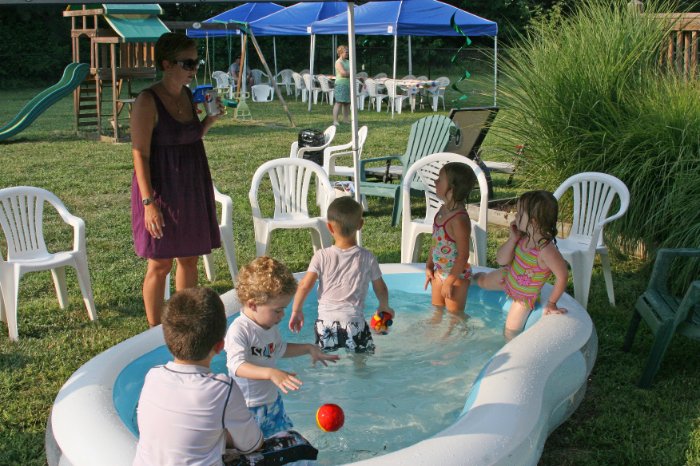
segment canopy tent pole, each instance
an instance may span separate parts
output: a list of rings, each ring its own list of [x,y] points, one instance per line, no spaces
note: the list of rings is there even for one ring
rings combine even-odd
[[[497,61],[498,53],[497,40],[497,36],[494,36],[494,78],[493,101],[493,105],[497,107]]]
[[[360,183],[360,174],[358,149],[357,88],[355,84],[356,80],[356,55],[355,38],[354,15],[354,4],[351,0],[347,2],[348,20],[348,47],[350,67],[350,95],[351,103],[350,107],[351,123],[351,138],[354,178],[355,192],[355,200],[361,204],[361,198],[359,185]],[[361,228],[357,232],[357,242],[358,246],[362,246],[362,239]]]
[[[410,75],[414,74],[412,72],[412,36],[408,35],[408,74]]]
[[[335,62],[337,53],[337,49],[338,45],[337,35],[333,35],[332,37],[331,46],[331,67],[332,73],[330,74],[335,74]]]
[[[316,35],[311,33],[310,58],[310,67],[309,71],[310,77],[310,82],[311,88],[307,90],[308,106],[308,111],[311,112],[312,106],[312,92],[314,76],[314,70],[315,48],[315,41]]]
[[[276,82],[276,76],[272,76],[268,65],[266,61],[259,45],[252,31],[250,28],[247,32],[253,45],[264,68],[268,75],[271,76],[271,84],[277,95],[289,120],[292,127],[296,127],[292,118],[291,114],[278,86]]]
[[[273,54],[275,73],[275,78],[278,74],[278,66],[277,59],[276,42],[276,38],[277,37],[273,36]]]
[[[393,95],[396,96],[396,71],[397,65],[396,67],[397,57],[397,49],[398,35],[396,34],[394,35],[393,68],[393,74],[392,72],[393,80],[392,86],[393,90]],[[389,104],[391,105],[392,119],[394,118],[395,98]]]

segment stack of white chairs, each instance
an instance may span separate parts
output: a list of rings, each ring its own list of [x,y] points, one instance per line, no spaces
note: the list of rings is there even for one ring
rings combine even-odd
[[[443,110],[445,110],[445,94],[446,90],[450,83],[450,78],[442,76],[444,77],[438,77],[436,80],[437,85],[434,89],[429,91],[432,97],[433,102],[431,107],[435,113],[437,110],[439,99],[442,99],[443,106]]]
[[[357,102],[358,110],[364,110],[366,100],[369,95],[366,88],[363,83],[360,79],[356,79]]]
[[[233,97],[234,85],[233,80],[229,74],[223,71],[214,71],[212,74],[212,78],[215,82],[215,88],[219,94],[225,95],[229,99]]]
[[[316,86],[314,83],[314,79],[312,75],[308,73],[304,73],[302,76],[306,90],[308,99],[309,98],[313,97],[313,103],[317,105],[318,99],[318,95],[321,91],[321,88]]]
[[[252,76],[254,85],[259,84],[263,84],[265,79],[265,82],[269,83],[269,78],[266,73],[259,69],[251,69],[250,72]]]
[[[276,229],[310,229],[314,251],[332,245],[332,238],[327,228],[326,212],[329,204],[335,197],[335,192],[323,168],[314,162],[298,158],[283,158],[269,161],[260,166],[254,174],[249,193],[249,199],[252,211],[257,257],[265,255],[269,244],[271,232]],[[312,217],[309,213],[309,194],[312,179],[314,178],[320,193],[317,201],[320,211],[319,216]],[[261,210],[259,196],[261,192],[266,193],[271,192],[274,199],[274,210],[271,216],[264,216]],[[269,179],[271,188],[261,189],[264,179]]]
[[[333,105],[334,95],[334,89],[331,87],[329,78],[324,75],[317,75],[317,79],[320,85],[321,99],[323,103],[324,98],[331,105]]]
[[[381,111],[381,104],[384,98],[388,98],[388,95],[386,94],[379,93],[375,79],[369,78],[365,80],[365,87],[369,100],[369,104],[370,110],[374,104],[378,113]]]
[[[285,86],[286,92],[288,96],[292,94],[293,78],[293,71],[290,69],[282,69],[276,76],[275,80],[278,86]]]
[[[292,77],[294,84],[295,96],[295,100],[298,100],[298,97],[301,96],[302,102],[306,102],[307,98],[307,91],[301,74],[296,72],[292,72]]]
[[[388,98],[388,104],[387,111],[389,111],[391,106],[393,106],[394,110],[400,114],[402,110],[402,108],[409,96],[405,94],[398,94],[398,87],[395,80],[391,79],[387,79],[385,82]]]

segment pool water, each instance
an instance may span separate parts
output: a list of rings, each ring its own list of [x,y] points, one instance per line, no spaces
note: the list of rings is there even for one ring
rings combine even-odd
[[[424,274],[385,275],[390,291],[390,305],[397,313],[388,335],[374,335],[376,350],[374,355],[357,355],[340,351],[341,360],[335,364],[312,366],[308,356],[280,360],[279,368],[297,373],[304,385],[299,390],[283,396],[286,410],[297,430],[319,449],[319,463],[325,465],[346,463],[380,455],[406,447],[437,433],[453,423],[462,411],[469,391],[479,372],[492,355],[503,346],[502,328],[505,319],[503,294],[471,288],[467,307],[468,319],[448,331],[451,325],[450,317],[446,315],[440,323],[431,323],[430,291],[423,291]],[[136,405],[145,374],[154,365],[173,359],[164,345],[138,359],[121,372],[114,386],[114,402],[120,416],[130,430],[137,436]],[[344,409],[345,426],[336,433],[324,433],[316,426],[315,415],[317,408],[324,403],[336,403]],[[313,342],[313,324],[316,314],[316,291],[310,293],[305,306],[305,326],[299,334],[291,334],[286,327],[291,305],[281,325],[282,336],[289,342]],[[369,318],[378,305],[374,294],[369,292],[364,314]],[[213,372],[226,372],[224,353],[215,358],[212,364]]]

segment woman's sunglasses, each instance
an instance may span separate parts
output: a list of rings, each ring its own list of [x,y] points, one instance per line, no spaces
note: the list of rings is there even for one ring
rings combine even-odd
[[[200,65],[203,64],[203,60],[197,59],[188,59],[184,60],[177,60],[176,63],[181,66],[184,70],[189,71],[193,71],[197,70]]]

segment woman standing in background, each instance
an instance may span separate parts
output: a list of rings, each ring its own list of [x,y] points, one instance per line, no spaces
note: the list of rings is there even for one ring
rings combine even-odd
[[[338,119],[341,107],[342,107],[344,122],[349,123],[350,99],[350,89],[348,51],[348,47],[344,45],[340,45],[337,49],[338,58],[335,63],[336,77],[334,85],[334,96],[335,102],[333,110],[333,123],[336,127],[340,124]]]
[[[188,86],[195,77],[199,64],[196,43],[183,34],[167,33],[161,36],[155,45],[155,58],[158,69],[162,71],[162,79],[139,95],[134,104],[131,116],[132,150],[134,165],[131,200],[132,212],[132,230],[136,254],[149,260],[143,286],[143,296],[146,314],[150,326],[159,325],[163,305],[166,280],[175,259],[177,263],[176,290],[196,286],[198,278],[198,257],[220,246],[220,240],[212,182],[202,138],[225,110],[220,103],[218,115],[209,115],[200,122]]]

